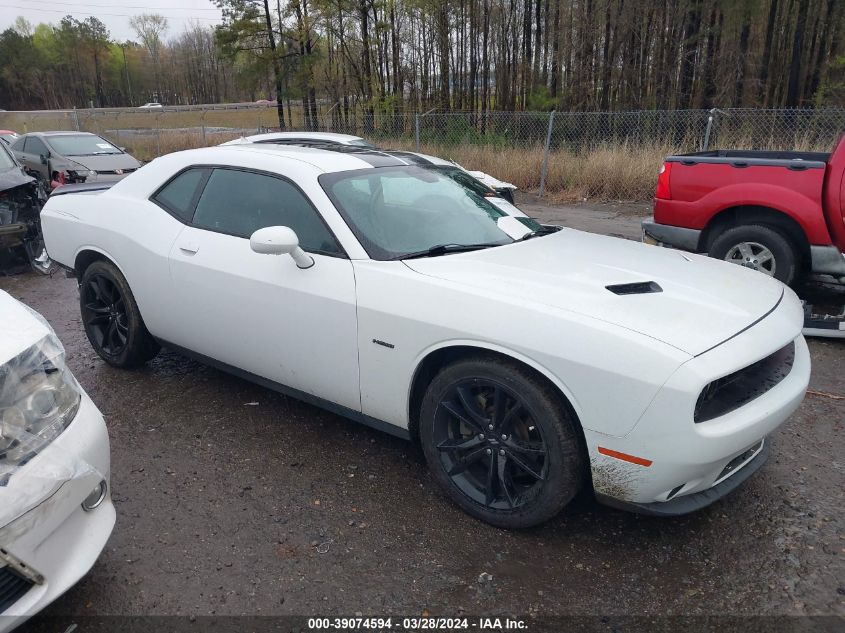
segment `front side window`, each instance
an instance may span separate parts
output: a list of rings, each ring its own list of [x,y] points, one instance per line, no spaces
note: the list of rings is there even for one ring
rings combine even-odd
[[[26,144],[25,149],[26,153],[38,155],[47,155],[48,150],[46,146],[39,138],[35,137],[28,137],[26,140]]]
[[[193,225],[200,228],[246,238],[259,229],[272,226],[287,226],[297,234],[301,247],[308,252],[335,255],[341,253],[341,249],[315,209],[303,194],[294,185],[280,178],[241,170],[216,168],[211,174],[196,207],[193,219]]]
[[[496,224],[506,214],[473,190],[463,186],[438,170],[419,166],[401,166],[323,174],[319,178],[321,185],[372,258],[381,260],[394,259],[440,246],[495,246],[510,243],[514,240]]]
[[[23,152],[24,150],[24,145],[27,139],[26,137],[20,137],[10,146],[14,151]]]

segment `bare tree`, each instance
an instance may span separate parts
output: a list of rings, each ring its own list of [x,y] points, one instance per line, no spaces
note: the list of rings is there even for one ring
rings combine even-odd
[[[162,37],[168,28],[168,21],[166,17],[158,14],[145,14],[130,17],[130,25],[134,30],[148,52],[153,62],[155,81],[156,98],[162,101],[161,80],[161,61]]]

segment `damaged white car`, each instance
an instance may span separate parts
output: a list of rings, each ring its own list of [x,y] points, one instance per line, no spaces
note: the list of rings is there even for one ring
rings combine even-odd
[[[103,549],[115,523],[115,512],[109,496],[109,441],[103,418],[64,363],[64,349],[49,324],[38,314],[0,290],[0,468],[0,631],[8,631],[50,604],[87,573]]]
[[[80,279],[80,309],[89,341],[104,360],[118,367],[138,366],[166,345],[258,383],[420,443],[435,479],[451,499],[472,515],[501,527],[525,527],[551,518],[583,488],[593,489],[601,501],[643,512],[674,515],[704,507],[736,487],[764,463],[768,436],[799,406],[808,383],[811,361],[801,332],[803,311],[794,293],[780,283],[720,261],[568,229],[559,230],[508,214],[434,167],[366,148],[354,151],[244,144],[183,152],[162,156],[104,192],[69,185],[52,196],[41,214],[48,253]]]

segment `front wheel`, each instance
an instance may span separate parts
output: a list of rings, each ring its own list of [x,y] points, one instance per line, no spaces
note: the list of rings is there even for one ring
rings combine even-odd
[[[105,361],[114,366],[123,368],[136,367],[155,357],[160,347],[146,328],[133,295],[125,278],[115,265],[106,261],[96,261],[86,268],[80,283],[80,310],[86,334],[94,349]]]
[[[788,285],[793,283],[797,280],[800,256],[790,240],[773,228],[763,225],[745,225],[732,228],[717,236],[710,247],[709,256],[749,268],[775,278]]]
[[[584,479],[584,462],[576,425],[557,392],[530,371],[518,364],[491,358],[478,357],[459,361],[443,369],[429,385],[420,411],[420,437],[427,462],[434,477],[450,499],[470,515],[496,526],[506,528],[523,528],[539,524],[556,515],[578,492]]]

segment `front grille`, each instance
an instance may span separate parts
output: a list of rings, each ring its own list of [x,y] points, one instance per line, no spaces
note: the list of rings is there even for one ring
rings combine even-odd
[[[121,174],[118,174],[118,170],[107,170],[97,171],[97,173],[101,175],[125,175],[134,172],[137,168],[128,168],[119,170]]]
[[[696,403],[694,414],[694,422],[699,423],[724,415],[741,407],[764,394],[782,381],[790,372],[794,362],[795,352],[794,341],[757,362],[733,373],[710,383],[703,389]]]
[[[25,594],[26,594],[33,585],[31,581],[23,577],[10,567],[7,566],[0,569],[0,614],[3,613]]]

